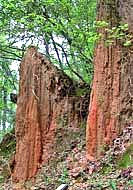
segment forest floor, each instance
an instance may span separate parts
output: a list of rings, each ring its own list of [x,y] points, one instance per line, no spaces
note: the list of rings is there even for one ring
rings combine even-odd
[[[69,187],[68,190],[133,190],[133,126],[127,126],[117,139],[114,140],[112,146],[104,148],[105,154],[96,162],[87,162],[85,154],[85,139],[81,137],[79,140],[72,144],[71,149],[65,150],[58,155],[56,160],[52,160],[46,165],[41,168],[33,182],[33,180],[27,181],[24,185],[23,183],[23,188],[20,187],[21,190],[55,190],[61,184],[68,184]],[[9,179],[9,172],[7,172],[8,168],[8,160],[1,156],[0,169],[0,190],[9,190],[16,189],[12,187],[12,182],[10,177]],[[17,184],[18,186],[21,184]]]

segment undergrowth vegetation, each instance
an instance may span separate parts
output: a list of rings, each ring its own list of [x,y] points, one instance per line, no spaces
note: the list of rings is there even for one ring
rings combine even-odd
[[[58,148],[58,152],[53,159],[48,162],[48,163],[41,168],[36,177],[35,183],[33,184],[32,180],[27,181],[24,185],[26,188],[38,190],[45,189],[47,190],[56,189],[60,184],[65,183],[69,184],[69,190],[94,190],[92,189],[99,190],[132,190],[133,184],[133,146],[132,142],[133,138],[133,126],[128,127],[114,140],[112,145],[106,148],[106,153],[96,162],[87,162],[85,154],[85,128],[82,124],[79,136],[80,136],[80,141],[78,137],[76,141],[75,137],[77,136],[77,131],[73,137],[69,134],[65,136],[66,138],[62,144],[59,141]],[[2,189],[3,180],[7,180],[9,176],[9,170],[7,175],[3,175],[3,173],[0,174],[0,178],[1,188]],[[2,151],[0,154],[5,154],[3,156],[8,158],[12,151],[7,153]],[[9,147],[7,146],[11,144],[9,140],[7,144],[4,143],[5,147]],[[69,142],[70,135],[71,137],[71,142]],[[67,144],[64,143],[67,142]]]

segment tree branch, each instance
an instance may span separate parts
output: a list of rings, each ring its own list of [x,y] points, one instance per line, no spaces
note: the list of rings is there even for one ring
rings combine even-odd
[[[11,52],[7,50],[0,48],[0,51],[11,54],[11,55],[15,55],[14,56],[19,58],[22,59],[22,57],[21,57],[15,53],[13,52]]]
[[[7,72],[6,68],[2,65],[3,71],[4,69],[7,76],[8,76],[10,75],[12,79],[11,81],[10,77],[8,77],[9,82],[10,80],[11,85],[13,85],[14,89],[17,90],[15,83],[14,78],[10,69],[7,63],[5,63],[8,70]]]
[[[14,60],[18,61],[21,61],[21,59],[17,58],[19,59],[10,57],[1,56],[0,58],[5,59],[12,60],[16,61]]]
[[[67,55],[64,49],[61,45],[56,42],[56,43],[62,50],[64,54],[66,61],[66,62],[68,66],[71,70],[79,79],[85,83],[86,83],[86,82],[81,75],[78,74],[80,73],[78,73],[74,70],[73,69],[69,63],[67,56]]]
[[[51,39],[53,43],[54,48],[58,58],[60,67],[63,71],[62,62],[60,58],[58,50],[56,46],[56,42],[55,42],[53,37],[51,33],[50,37],[51,35]]]

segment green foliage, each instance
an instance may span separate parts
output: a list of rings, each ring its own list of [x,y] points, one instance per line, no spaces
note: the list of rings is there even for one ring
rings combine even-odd
[[[15,55],[15,49],[14,52],[10,52],[10,48],[5,48],[7,44],[6,36],[5,38],[4,35],[1,35],[0,38],[0,77],[0,141],[1,141],[3,136],[8,130],[8,128],[13,128],[15,120],[15,106],[10,100],[10,94],[13,90],[17,90],[17,74],[16,70],[12,69],[13,62],[12,64],[11,60],[16,57],[17,52],[17,50]],[[8,52],[8,59],[6,59],[6,53]],[[12,58],[10,59],[9,59],[9,57]]]
[[[129,185],[133,185],[133,180],[129,180]]]
[[[11,83],[13,79],[12,78],[13,77],[8,76],[5,73],[1,68],[0,75],[0,81],[1,79],[0,84],[0,137],[3,134],[1,130],[3,130],[4,132],[9,129],[8,128],[8,127],[11,128],[13,127],[15,119],[15,106],[12,102],[11,104],[10,98],[10,94],[14,89],[14,88]],[[5,65],[2,66],[6,69]],[[10,79],[8,78],[9,77],[10,77]]]
[[[11,48],[9,45],[5,31],[1,31],[0,38],[0,141],[1,141],[3,136],[8,130],[8,128],[12,128],[14,124],[15,118],[15,105],[11,103],[10,98],[10,94],[12,91],[17,89],[17,75],[16,70],[13,70],[12,67],[12,60],[16,60],[16,57],[20,59],[20,52],[16,49]],[[0,22],[0,26],[3,27],[7,22],[6,20],[4,21],[1,20]],[[0,4],[1,6],[1,1]]]
[[[112,180],[110,181],[110,185],[112,189],[113,190],[117,190],[116,183],[116,182]]]
[[[127,148],[126,152],[124,152],[122,156],[118,162],[118,166],[121,168],[126,168],[133,165],[133,144],[132,144]]]
[[[130,46],[131,44],[131,40],[132,36],[129,34],[128,33],[128,24],[120,24],[119,26],[113,27],[111,28],[113,29],[109,29],[105,30],[108,32],[108,39],[107,44],[109,40],[111,41],[112,39],[112,44],[114,40],[120,40],[124,46]]]
[[[2,156],[6,158],[9,158],[14,151],[15,151],[16,143],[14,131],[14,129],[8,129],[8,132],[3,133],[3,134],[2,138],[4,135],[4,137],[0,143],[0,156]]]
[[[76,96],[79,96],[80,97],[86,94],[87,94],[88,89],[83,88],[81,89],[82,88],[77,88],[76,91]]]
[[[67,183],[69,179],[68,177],[69,177],[67,168],[63,168],[62,174],[61,175],[59,179],[58,180],[60,184],[65,183]]]
[[[117,40],[119,40],[123,46],[128,47],[132,45],[132,41],[131,41],[133,36],[129,33],[128,32],[128,24],[126,23],[121,23],[117,26],[115,26],[111,28],[109,27],[109,23],[105,21],[97,21],[96,24],[96,28],[98,28],[105,29],[107,37],[106,41],[105,42],[106,45],[111,45]],[[99,39],[102,38],[104,38],[101,33],[100,35],[99,33]]]
[[[0,174],[0,183],[3,183],[4,181],[4,176],[3,175],[1,176]]]
[[[10,93],[17,88],[17,77],[16,72],[15,70],[11,70],[11,62],[7,60],[3,59],[0,59],[0,139],[1,141],[1,137],[4,133],[2,132],[7,132],[5,131],[9,129],[7,128],[12,128],[14,124],[15,118],[15,106],[10,100]]]
[[[113,168],[112,164],[108,163],[109,164],[104,165],[100,172],[102,173],[100,174],[107,174],[111,172],[112,170],[112,166]]]
[[[126,41],[123,45],[126,47],[133,45],[132,44],[131,40],[127,40],[129,41]]]
[[[41,0],[40,1],[24,0],[16,1],[18,0],[1,0],[1,12],[0,19],[1,33],[6,31],[6,35],[9,40],[8,45],[13,48],[17,47],[16,41],[21,41],[20,46],[17,50],[24,50],[29,44],[33,44],[39,46],[52,62],[57,65],[67,73],[67,74],[76,79],[85,81],[89,84],[92,78],[93,67],[92,66],[92,61],[93,51],[96,39],[94,24],[95,17],[96,11],[96,0],[85,0],[83,1],[79,0],[75,1],[65,0],[51,0],[47,1]],[[17,51],[16,58],[22,57],[23,51]]]
[[[96,23],[96,27],[99,28],[105,28],[109,26],[109,25],[106,21],[102,20],[104,21],[97,21]]]

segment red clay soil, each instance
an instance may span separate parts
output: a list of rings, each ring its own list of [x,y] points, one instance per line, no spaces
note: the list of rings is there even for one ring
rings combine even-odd
[[[12,176],[13,177],[13,181],[18,182],[24,181],[34,176],[38,170],[42,163],[47,163],[48,160],[51,159],[55,152],[56,143],[57,127],[61,135],[65,129],[61,129],[61,125],[63,128],[62,122],[66,122],[64,127],[72,129],[71,131],[78,127],[82,120],[82,114],[78,108],[80,108],[79,97],[75,97],[76,91],[76,87],[72,80],[61,71],[51,64],[42,54],[38,53],[34,47],[28,48],[28,50],[20,66],[20,76],[19,93],[17,102],[16,121],[16,146],[15,163]],[[89,101],[89,98],[86,99]]]
[[[131,91],[133,83],[133,51],[131,51],[132,47],[125,48],[116,40],[114,40],[114,44],[106,46],[105,44],[107,37],[107,35],[103,28],[99,31],[104,35],[104,39],[99,42],[95,50],[94,67],[94,76],[92,89],[90,103],[86,134],[87,138],[86,140],[87,146],[87,158],[90,160],[94,160],[98,158],[103,151],[106,145],[111,143],[114,138],[115,138],[122,128],[133,121],[133,113],[132,109],[133,103],[132,104],[133,87]],[[125,0],[125,9],[122,4],[122,0],[118,1],[118,8],[114,2],[116,1],[112,1],[107,5],[105,1],[101,0],[99,3],[99,11],[98,20],[107,20],[107,22],[111,23],[111,27],[118,22],[117,17],[117,13],[121,13],[119,15],[123,16],[123,20],[125,23],[131,22],[131,13],[128,15],[124,12],[133,8],[131,1],[129,5]],[[130,32],[133,32],[132,28],[131,23],[129,23]],[[116,8],[116,10],[112,8],[112,2]]]
[[[99,156],[104,144],[111,143],[112,139],[116,137],[118,130],[116,126],[118,126],[118,118],[120,99],[120,94],[119,90],[120,86],[119,79],[120,81],[120,58],[119,47],[113,47],[108,48],[108,49],[104,47],[103,43],[99,44],[96,51],[95,63],[95,71],[94,75],[93,86],[91,95],[90,104],[89,116],[88,118],[87,125],[90,127],[87,127],[87,138],[88,156],[87,154],[88,159],[93,159],[94,156],[98,157]]]

